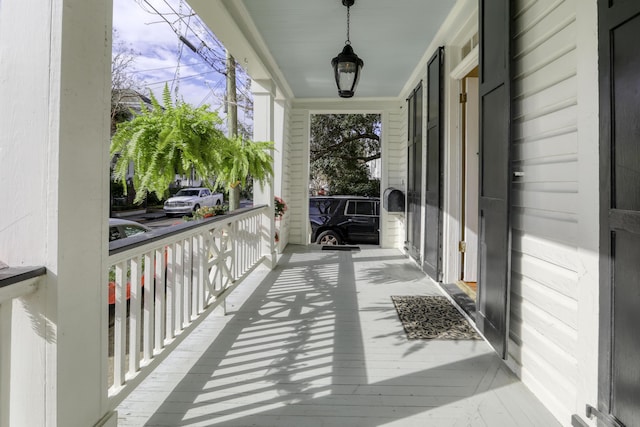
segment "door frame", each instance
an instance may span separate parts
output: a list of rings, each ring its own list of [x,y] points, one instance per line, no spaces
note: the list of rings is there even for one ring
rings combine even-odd
[[[462,170],[463,153],[462,146],[464,137],[462,133],[464,129],[462,110],[462,105],[459,101],[459,95],[463,89],[463,79],[479,65],[479,46],[475,46],[458,64],[449,74],[449,83],[447,87],[451,88],[450,105],[448,112],[451,118],[450,123],[450,141],[445,146],[445,156],[446,168],[452,172],[446,174],[445,181],[450,179],[449,191],[445,192],[444,205],[448,212],[456,212],[453,216],[445,215],[444,228],[443,282],[448,283],[455,283],[462,276],[461,263],[461,256],[459,250],[459,243],[462,239],[461,225],[462,227],[463,206],[461,202],[464,176],[464,170]],[[477,25],[473,28],[477,31]]]

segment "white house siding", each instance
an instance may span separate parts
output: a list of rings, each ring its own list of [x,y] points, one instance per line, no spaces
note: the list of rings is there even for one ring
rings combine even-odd
[[[578,132],[576,28],[576,0],[518,0],[514,2],[513,85],[514,107],[513,114],[514,136],[512,150],[514,172],[522,172],[521,176],[515,177],[512,196],[512,258],[509,363],[527,385],[560,420],[567,422],[575,409],[578,381],[578,273],[579,269],[578,242]]]
[[[382,162],[383,160],[382,191],[389,187],[397,188],[406,194],[407,169],[406,165],[407,157],[407,130],[406,107],[389,110],[383,117]],[[405,213],[388,213],[382,208],[381,213],[381,245],[385,247],[402,249],[405,238]]]
[[[305,109],[294,109],[289,113],[289,127],[288,154],[285,161],[285,168],[288,172],[288,182],[287,203],[289,207],[288,215],[289,227],[289,243],[296,244],[308,244],[308,186],[309,164],[309,111]]]

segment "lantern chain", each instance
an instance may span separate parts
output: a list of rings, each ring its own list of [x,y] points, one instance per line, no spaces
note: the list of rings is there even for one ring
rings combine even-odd
[[[350,39],[350,6],[347,6],[347,39],[345,43],[345,44],[349,45],[351,44]]]

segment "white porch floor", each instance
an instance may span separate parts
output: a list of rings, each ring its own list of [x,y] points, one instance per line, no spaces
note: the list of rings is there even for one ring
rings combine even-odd
[[[352,426],[490,426],[530,426],[551,427],[560,425],[528,390],[517,380],[483,341],[408,341],[390,298],[391,295],[440,295],[440,289],[398,251],[364,247],[361,252],[326,251],[296,246],[288,248],[274,272],[260,266],[228,299],[228,316],[216,311],[148,378],[118,408],[118,426],[275,426],[279,427]]]

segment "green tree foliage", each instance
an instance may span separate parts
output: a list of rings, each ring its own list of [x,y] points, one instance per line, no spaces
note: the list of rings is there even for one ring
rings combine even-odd
[[[310,169],[312,180],[316,182],[323,181],[329,186],[332,194],[343,194],[379,196],[379,181],[371,179],[367,162],[380,158],[380,116],[376,114],[324,114],[326,115],[312,115],[311,125]]]
[[[129,164],[133,162],[134,172],[133,184],[136,191],[136,202],[143,201],[147,193],[154,192],[160,199],[166,194],[176,175],[190,174],[192,168],[198,176],[213,183],[228,186],[247,181],[247,174],[260,181],[264,181],[272,175],[271,156],[265,150],[273,148],[273,142],[254,143],[237,139],[229,140],[220,129],[222,122],[217,113],[209,111],[206,105],[196,108],[180,101],[173,104],[168,87],[165,85],[163,96],[164,107],[160,105],[155,96],[151,96],[151,109],[141,104],[141,112],[130,121],[119,123],[111,144],[111,156],[118,156],[114,171],[116,180],[123,183],[126,190],[126,181]]]

